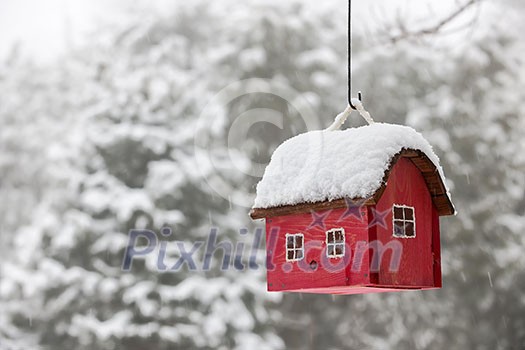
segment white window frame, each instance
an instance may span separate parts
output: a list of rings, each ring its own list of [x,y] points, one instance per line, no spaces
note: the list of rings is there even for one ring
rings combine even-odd
[[[292,234],[288,233],[285,236],[285,253],[286,261],[289,262],[298,261],[303,260],[305,256],[304,251],[304,234],[300,233],[296,233]],[[296,247],[296,237],[301,237],[302,242],[302,246],[299,248]],[[293,237],[293,248],[289,249],[288,246],[288,237]],[[293,258],[291,259],[288,258],[288,253],[289,251],[293,251]],[[297,253],[299,250],[302,253],[300,258],[297,258]]]
[[[345,241],[346,237],[344,228],[340,227],[342,228],[334,228],[329,230],[325,232],[326,238],[326,256],[329,258],[341,258],[345,256]],[[337,232],[341,232],[343,238],[342,242],[338,241],[340,242],[335,241],[335,233]],[[338,254],[336,254],[336,249],[338,246],[342,247],[342,253]],[[333,242],[329,242],[329,233],[333,233],[334,240]],[[329,254],[330,249],[328,248],[333,246],[333,250],[334,254]]]
[[[393,237],[398,238],[415,238],[416,236],[416,217],[415,208],[412,206],[405,205],[401,204],[393,204],[392,209],[392,231]],[[412,223],[413,225],[414,236],[408,236],[406,235],[405,226],[406,223]],[[396,234],[395,228],[396,228],[395,221],[404,223],[403,224],[403,234],[401,235]],[[405,216],[405,208],[408,208],[412,210],[413,215],[413,219],[406,219]],[[395,217],[395,208],[403,209],[402,210],[403,214],[403,218],[401,219]]]

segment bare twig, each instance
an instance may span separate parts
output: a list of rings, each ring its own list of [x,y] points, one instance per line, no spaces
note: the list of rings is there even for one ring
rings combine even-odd
[[[471,7],[481,2],[483,0],[469,0],[448,15],[432,26],[413,31],[408,30],[402,21],[397,20],[399,23],[397,25],[401,33],[388,38],[389,42],[394,43],[404,40],[415,38],[419,38],[438,33],[448,24],[453,21],[459,16]]]

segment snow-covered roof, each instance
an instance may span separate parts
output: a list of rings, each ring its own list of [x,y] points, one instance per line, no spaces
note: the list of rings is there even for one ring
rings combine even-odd
[[[332,131],[324,130],[312,131],[298,135],[286,141],[277,148],[273,154],[262,179],[257,186],[257,193],[253,208],[271,208],[290,205],[328,201],[344,198],[369,198],[379,189],[393,157],[405,148],[422,151],[435,166],[446,191],[446,197],[450,198],[443,171],[431,146],[422,135],[412,128],[406,126],[382,123],[375,123],[367,126]]]

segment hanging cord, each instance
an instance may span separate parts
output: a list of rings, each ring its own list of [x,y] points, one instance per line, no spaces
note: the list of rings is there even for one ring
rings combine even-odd
[[[348,61],[348,101],[349,107],[354,110],[357,110],[359,113],[365,120],[369,124],[373,124],[374,122],[368,111],[366,111],[362,103],[362,94],[359,90],[357,99],[352,97],[352,63],[352,42],[351,7],[351,0],[348,0],[348,55],[347,53]],[[340,126],[344,123],[344,119],[340,125]]]
[[[351,0],[348,0],[348,24],[347,28],[348,30],[347,34],[348,38],[347,54],[348,64],[347,70],[348,85],[347,83],[348,89],[348,103],[350,107],[354,110],[356,109],[352,102],[352,86],[351,82],[352,68],[352,35],[351,12]],[[361,93],[359,91],[358,97],[361,101]]]
[[[351,61],[352,57],[351,50],[352,46],[351,45],[352,36],[351,29],[351,0],[348,0],[348,51],[347,55],[348,59],[348,105],[346,109],[341,113],[337,115],[334,121],[326,130],[329,131],[338,130],[344,123],[353,110],[357,110],[359,113],[365,120],[369,124],[373,124],[374,122],[369,112],[366,111],[362,103],[362,96],[361,92],[358,92],[358,98],[352,98],[351,77],[351,68],[352,66]]]

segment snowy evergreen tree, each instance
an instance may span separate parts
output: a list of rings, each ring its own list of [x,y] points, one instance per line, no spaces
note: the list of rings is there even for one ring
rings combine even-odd
[[[317,113],[320,128],[328,125],[346,101],[346,20],[340,2],[288,1],[208,2],[202,0],[176,4],[173,12],[161,14],[139,11],[129,15],[125,22],[98,33],[97,41],[47,69],[39,69],[22,60],[15,60],[0,68],[0,107],[2,160],[0,166],[2,238],[8,233],[15,240],[0,270],[0,348],[31,347],[32,343],[56,349],[289,348],[451,349],[477,348],[496,349],[519,348],[525,341],[521,286],[525,284],[523,249],[525,222],[525,162],[522,45],[506,24],[486,19],[468,40],[431,47],[401,42],[394,46],[366,46],[366,39],[354,38],[354,88],[365,91],[365,105],[377,121],[408,124],[423,132],[440,156],[451,185],[459,216],[443,219],[443,290],[346,297],[265,293],[264,266],[255,271],[219,271],[222,254],[218,253],[211,271],[157,272],[156,254],[143,261],[136,259],[130,272],[120,270],[130,228],[174,229],[168,240],[192,242],[205,239],[211,227],[219,227],[219,238],[250,242],[254,227],[247,215],[248,209],[219,194],[214,177],[227,181],[230,199],[247,197],[258,179],[241,172],[231,164],[266,163],[277,143],[307,129],[298,111],[284,97],[265,93],[241,94],[225,106],[208,106],[213,97],[228,84],[247,78],[261,78],[295,92]],[[244,142],[228,150],[226,141],[237,115],[255,108],[271,109],[283,115],[283,130],[266,122],[252,125]],[[198,163],[201,155],[216,159],[214,166]],[[177,261],[177,253],[166,256],[167,266]],[[18,224],[33,218],[30,224],[12,233]],[[357,117],[346,124],[362,123]],[[212,138],[194,140],[200,134]],[[248,227],[247,236],[237,230]]]

